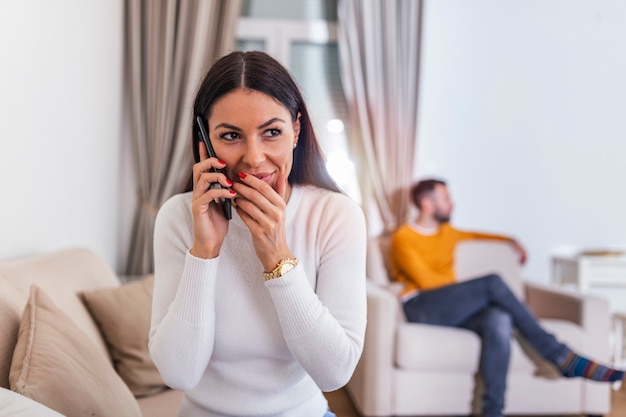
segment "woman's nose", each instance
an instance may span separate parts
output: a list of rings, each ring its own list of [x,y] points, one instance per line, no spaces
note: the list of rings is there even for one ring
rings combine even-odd
[[[265,159],[265,154],[262,145],[256,139],[251,141],[247,142],[247,144],[243,158],[243,162],[247,165],[251,167],[255,167],[261,164]]]

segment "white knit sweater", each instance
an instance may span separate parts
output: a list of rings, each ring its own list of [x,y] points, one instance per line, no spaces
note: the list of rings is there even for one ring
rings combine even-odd
[[[181,413],[184,417],[234,416],[256,416],[323,417],[328,405],[321,391],[332,391],[344,385],[350,378],[362,351],[366,320],[365,272],[366,235],[364,217],[360,207],[346,196],[310,186],[294,186],[287,207],[287,243],[299,261],[298,266],[282,277],[264,283],[262,266],[255,254],[249,230],[235,211],[219,257],[207,260],[193,257],[189,252],[193,239],[193,222],[191,210],[191,193],[176,195],[163,205],[157,217],[155,232],[155,281],[150,338],[151,355],[166,384],[185,392]]]

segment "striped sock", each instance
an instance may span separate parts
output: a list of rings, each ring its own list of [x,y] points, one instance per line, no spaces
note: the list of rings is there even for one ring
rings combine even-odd
[[[570,351],[566,358],[559,364],[559,368],[563,376],[568,377],[581,377],[597,381],[613,382],[622,380],[625,372],[605,366],[599,364],[591,360],[578,355]]]

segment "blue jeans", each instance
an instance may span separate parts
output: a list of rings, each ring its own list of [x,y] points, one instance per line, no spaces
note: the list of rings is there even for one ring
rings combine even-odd
[[[404,311],[408,321],[412,322],[464,328],[477,332],[481,339],[481,349],[479,369],[485,384],[485,392],[483,398],[483,417],[501,417],[504,406],[504,397],[510,354],[510,344],[514,328],[545,358],[556,364],[562,360],[567,347],[540,326],[532,313],[512,292],[497,274],[483,277],[427,291],[421,292],[404,303]]]

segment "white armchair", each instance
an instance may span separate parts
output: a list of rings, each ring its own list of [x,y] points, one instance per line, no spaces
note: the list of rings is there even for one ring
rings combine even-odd
[[[389,283],[380,248],[378,244],[371,246],[368,256],[368,321],[363,354],[347,389],[359,413],[363,416],[389,416],[460,415],[479,414],[481,383],[477,374],[481,339],[469,330],[406,322],[393,283]],[[468,241],[459,245],[455,254],[458,280],[477,277],[493,272],[498,273],[518,296],[526,301],[544,327],[572,348],[602,362],[608,363],[610,318],[608,302],[602,298],[569,292],[562,289],[528,283],[522,280],[516,256],[509,244],[489,241]],[[541,359],[525,342],[517,338],[513,342],[507,385],[505,413],[518,415],[531,414],[608,414],[610,407],[610,388],[608,384],[584,380],[580,378],[561,378],[554,367]]]

